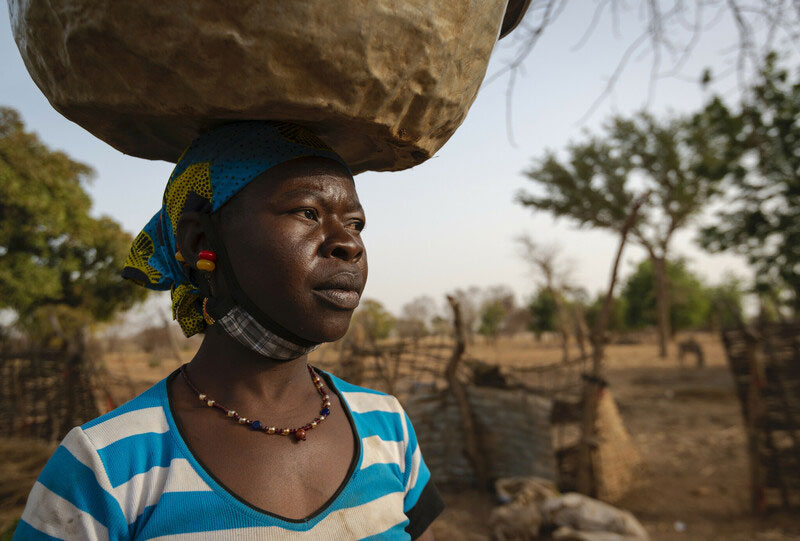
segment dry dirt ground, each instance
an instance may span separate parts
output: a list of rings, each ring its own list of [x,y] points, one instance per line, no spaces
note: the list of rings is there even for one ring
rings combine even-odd
[[[745,440],[740,407],[726,363],[722,345],[715,335],[696,335],[706,355],[706,368],[697,370],[688,356],[682,369],[675,355],[666,360],[659,358],[656,344],[612,345],[607,349],[606,376],[626,425],[643,460],[643,464],[631,489],[616,505],[633,513],[644,525],[654,541],[759,540],[800,540],[800,512],[773,513],[758,520],[749,514],[748,472]],[[444,493],[449,507],[436,527],[438,539],[486,539],[489,534],[487,523],[492,500],[472,492],[452,490]],[[527,359],[554,361],[560,357],[560,351],[556,345],[537,347],[523,340],[511,342],[496,348],[488,346],[473,348],[472,355],[505,364],[522,364]]]
[[[748,513],[748,475],[745,444],[740,408],[726,364],[722,347],[714,335],[696,335],[706,354],[707,365],[703,370],[690,366],[680,367],[676,358],[659,359],[655,344],[612,345],[607,349],[606,374],[626,425],[643,459],[643,464],[631,489],[616,505],[634,513],[649,531],[653,540],[732,540],[800,540],[800,513],[774,513],[757,520]],[[24,497],[52,447],[18,440],[0,440],[0,535],[21,512]],[[489,539],[488,517],[494,503],[491,497],[474,491],[441,487],[449,508],[433,526],[438,540]],[[151,355],[130,352],[107,355],[113,399],[118,402],[143,390],[179,366],[175,359],[155,363]],[[549,363],[560,358],[560,350],[556,343],[537,344],[530,338],[517,338],[494,345],[478,343],[470,347],[469,356],[509,366]],[[192,353],[188,350],[183,352],[188,361]]]

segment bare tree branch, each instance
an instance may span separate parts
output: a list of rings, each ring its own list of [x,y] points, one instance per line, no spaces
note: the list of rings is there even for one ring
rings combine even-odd
[[[610,0],[602,0],[595,9],[591,22],[584,33],[579,40],[571,49],[573,52],[578,50],[583,47],[594,32],[597,26],[605,8],[608,4]],[[616,4],[612,2],[612,8]]]
[[[629,4],[622,0],[597,0],[590,21],[571,50],[576,50],[586,46],[590,38],[597,33],[605,14],[610,12],[611,30],[614,36],[619,36],[620,14],[639,8],[639,16],[643,29],[627,46],[602,91],[579,120],[579,124],[585,122],[613,92],[630,61],[639,51],[652,55],[650,75],[646,99],[647,107],[653,104],[658,80],[667,77],[695,82],[697,78],[685,77],[681,72],[693,54],[703,34],[730,16],[737,31],[736,41],[730,49],[721,51],[723,55],[736,54],[733,66],[716,72],[715,80],[722,80],[736,73],[739,91],[746,88],[748,78],[759,71],[765,54],[779,43],[783,46],[793,47],[800,53],[800,0],[696,0],[692,3],[681,0],[652,0]],[[506,116],[509,141],[515,146],[512,127],[513,115],[512,103],[518,77],[526,61],[544,33],[565,9],[569,0],[534,0],[526,17],[535,24],[521,23],[518,33],[522,33],[511,59],[497,72],[486,79],[487,85],[506,75],[508,79]],[[686,17],[692,11],[693,17]],[[661,69],[666,62],[668,67]]]

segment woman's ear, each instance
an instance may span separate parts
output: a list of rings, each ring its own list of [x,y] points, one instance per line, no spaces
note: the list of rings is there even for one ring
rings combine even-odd
[[[203,225],[203,214],[198,211],[184,211],[178,221],[176,241],[184,261],[185,269],[190,279],[199,289],[203,295],[210,298],[225,295],[227,290],[221,277],[217,272],[203,271],[197,270],[198,255],[203,250],[210,250],[211,246]]]
[[[195,267],[200,250],[207,249],[208,243],[206,237],[198,211],[186,211],[182,213],[178,222],[176,239],[179,250],[184,259],[186,264],[193,268]]]

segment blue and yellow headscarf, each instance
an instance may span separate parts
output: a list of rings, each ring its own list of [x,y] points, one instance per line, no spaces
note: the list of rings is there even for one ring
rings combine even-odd
[[[330,148],[303,127],[283,122],[247,121],[221,126],[199,137],[184,151],[169,179],[160,209],[135,239],[121,275],[151,290],[171,290],[173,314],[187,337],[204,331],[206,326],[202,313],[202,296],[174,255],[177,251],[176,238],[178,220],[185,209],[213,213],[225,204],[236,193],[266,170],[296,158],[313,156],[333,159],[347,167],[346,163]]]

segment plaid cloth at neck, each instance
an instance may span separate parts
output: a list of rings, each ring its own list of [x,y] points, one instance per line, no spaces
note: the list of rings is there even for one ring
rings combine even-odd
[[[289,360],[297,358],[314,350],[322,344],[305,347],[286,340],[266,329],[241,307],[235,305],[227,314],[216,322],[231,336],[248,348],[268,358],[282,360]]]

